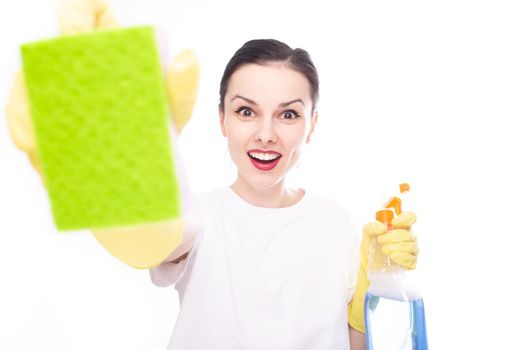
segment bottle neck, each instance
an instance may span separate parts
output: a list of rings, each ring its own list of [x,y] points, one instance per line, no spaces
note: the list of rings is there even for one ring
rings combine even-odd
[[[400,271],[401,267],[396,263],[391,260],[389,256],[383,253],[381,249],[381,245],[377,242],[377,238],[373,237],[371,242],[370,253],[368,263],[368,272],[387,272]]]

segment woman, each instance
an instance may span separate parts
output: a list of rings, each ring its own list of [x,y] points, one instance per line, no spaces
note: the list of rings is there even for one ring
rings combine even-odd
[[[296,49],[276,40],[253,40],[244,44],[229,61],[221,81],[219,111],[221,132],[227,138],[230,154],[238,169],[237,179],[231,186],[200,195],[194,202],[191,216],[187,218],[184,243],[161,265],[151,270],[152,281],[159,286],[173,285],[179,291],[181,306],[169,349],[349,349],[364,349],[366,336],[348,325],[347,307],[355,294],[359,266],[359,239],[344,208],[331,200],[315,195],[304,189],[287,187],[286,176],[297,162],[305,145],[311,141],[318,117],[316,108],[319,92],[317,71],[306,50]]]

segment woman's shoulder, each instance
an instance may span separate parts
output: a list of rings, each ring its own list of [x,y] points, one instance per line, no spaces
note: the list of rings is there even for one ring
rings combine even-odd
[[[324,208],[328,210],[331,210],[337,212],[346,212],[346,210],[343,204],[337,200],[327,195],[316,192],[308,191],[304,192],[311,198],[311,201],[316,203]]]
[[[346,238],[350,237],[354,240],[357,236],[357,227],[354,219],[349,211],[343,203],[327,195],[316,193],[310,193],[311,201],[316,203],[315,206],[315,210],[312,211],[312,215],[316,215],[327,223],[334,232],[342,232]]]
[[[339,201],[327,195],[317,192],[307,191],[305,192],[309,199],[311,205],[315,210],[321,214],[325,215],[345,221],[349,220],[350,216],[346,207]]]
[[[193,208],[197,207],[201,207],[209,205],[210,203],[224,195],[224,188],[215,188],[211,189],[198,191],[193,191],[189,197],[188,206]]]

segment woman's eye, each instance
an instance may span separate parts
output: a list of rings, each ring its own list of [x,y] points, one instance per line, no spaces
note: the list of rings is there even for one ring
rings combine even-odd
[[[293,119],[300,117],[299,116],[297,112],[289,110],[290,111],[285,111],[283,114],[283,118],[286,119],[290,120]]]
[[[254,114],[252,110],[248,108],[244,107],[240,107],[236,112],[238,114],[239,114],[244,117],[252,117]]]

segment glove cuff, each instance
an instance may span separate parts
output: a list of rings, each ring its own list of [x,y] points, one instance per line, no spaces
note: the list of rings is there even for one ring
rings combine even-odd
[[[361,264],[358,275],[357,283],[355,293],[352,302],[348,306],[348,322],[351,327],[365,334],[364,309],[364,304],[366,292],[370,284],[368,280],[366,272],[363,265]]]

